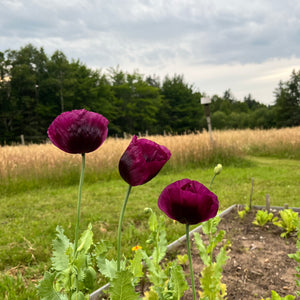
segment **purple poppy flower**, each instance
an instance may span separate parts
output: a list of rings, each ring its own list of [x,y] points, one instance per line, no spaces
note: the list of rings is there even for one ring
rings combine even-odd
[[[87,111],[84,109],[79,110],[74,110],[63,113],[56,117],[49,127],[47,132],[49,138],[55,146],[68,153],[77,154],[87,153],[96,150],[103,143],[107,136],[108,130],[107,126],[108,124],[108,120],[98,113]]]
[[[158,200],[158,207],[170,218],[184,224],[197,224],[208,220],[216,216],[218,210],[219,204],[217,196],[208,189],[202,184],[196,181],[192,181],[188,179],[182,179],[167,186],[162,192]]]
[[[133,136],[132,140],[128,147],[125,151],[120,159],[119,164],[119,172],[122,178],[129,184],[133,186],[141,185],[149,181],[158,174],[161,169],[169,159],[171,155],[170,151],[165,147],[147,139],[140,139],[138,140],[136,136]]]

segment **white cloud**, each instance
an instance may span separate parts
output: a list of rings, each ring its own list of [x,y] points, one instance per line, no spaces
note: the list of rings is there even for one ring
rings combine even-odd
[[[215,93],[231,88],[238,98],[250,93],[259,100],[270,103],[272,94],[280,79],[285,80],[282,76],[294,68],[299,68],[300,46],[300,2],[296,0],[253,0],[249,2],[237,0],[101,0],[47,0],[43,1],[31,0],[0,0],[1,9],[0,14],[0,52],[9,49],[17,49],[31,42],[38,47],[44,47],[47,53],[51,54],[58,49],[62,51],[70,58],[79,59],[90,67],[99,68],[114,67],[118,65],[133,69],[140,69],[143,73],[170,74],[184,74],[186,79],[202,90]],[[285,63],[287,71],[283,71]]]

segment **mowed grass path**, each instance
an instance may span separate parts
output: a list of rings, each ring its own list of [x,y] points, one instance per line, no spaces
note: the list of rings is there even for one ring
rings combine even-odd
[[[73,240],[77,197],[77,185],[63,188],[45,187],[9,196],[0,196],[0,267],[2,272],[14,273],[19,270],[32,280],[38,280],[45,269],[49,267],[52,249],[51,244],[55,234],[56,225],[61,225],[69,238]],[[212,190],[218,195],[220,203],[220,211],[235,203],[240,203],[244,204],[249,202],[251,183],[251,178],[254,178],[253,204],[264,204],[266,194],[271,194],[271,205],[282,206],[285,202],[292,206],[300,207],[300,160],[293,160],[266,158],[248,157],[249,163],[244,164],[240,167],[225,167],[220,175],[216,177]],[[147,219],[143,212],[145,207],[150,207],[158,212],[157,203],[158,196],[165,186],[179,179],[186,178],[199,181],[208,186],[213,174],[213,167],[208,169],[196,168],[172,173],[168,171],[160,173],[157,177],[145,185],[133,188],[129,200],[124,221],[123,250],[129,254],[135,244],[144,245],[147,238]],[[118,218],[128,185],[122,179],[118,178],[108,181],[101,181],[91,184],[84,184],[82,199],[81,232],[87,227],[88,223],[92,223],[95,241],[103,239],[115,242]],[[174,224],[171,220],[167,220],[168,226],[168,238],[170,242],[184,234],[185,227],[180,224]],[[110,254],[115,255],[114,248]]]

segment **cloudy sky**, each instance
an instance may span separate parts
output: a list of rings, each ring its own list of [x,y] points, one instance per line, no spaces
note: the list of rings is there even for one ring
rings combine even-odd
[[[157,74],[162,80],[166,75],[183,74],[186,81],[198,91],[203,92],[210,96],[214,94],[222,95],[225,90],[230,88],[236,98],[240,100],[250,93],[256,100],[266,104],[274,104],[274,91],[280,80],[287,81],[293,69],[300,70],[300,0],[253,0],[249,1],[235,0],[55,0],[0,0],[0,50],[17,49],[30,43],[37,47],[43,47],[49,56],[56,50],[61,50],[70,58],[78,59],[89,67],[105,70],[110,67],[119,66],[121,70],[131,72],[136,70],[145,75]]]

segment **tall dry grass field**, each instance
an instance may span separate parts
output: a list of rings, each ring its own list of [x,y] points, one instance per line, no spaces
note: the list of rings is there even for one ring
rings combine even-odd
[[[164,145],[170,149],[172,156],[168,164],[169,168],[201,166],[210,165],[216,161],[225,162],[244,155],[271,155],[284,156],[299,159],[300,145],[300,127],[266,130],[241,130],[213,131],[214,144],[211,144],[208,132],[193,134],[170,136],[151,136],[147,138]],[[81,161],[80,155],[73,155],[65,153],[49,143],[45,144],[35,145],[4,146],[0,148],[0,173],[1,185],[15,182],[19,179],[28,180],[34,180],[38,181],[42,179],[46,182],[64,177],[72,177],[71,174],[76,174],[76,183]],[[87,154],[86,165],[87,172],[91,174],[117,174],[118,170],[118,162],[123,152],[130,143],[130,138],[126,139],[120,139],[108,138],[98,150],[92,153]]]

